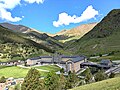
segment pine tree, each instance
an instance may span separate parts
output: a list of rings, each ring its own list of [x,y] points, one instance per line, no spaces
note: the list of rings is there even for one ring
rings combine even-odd
[[[59,76],[57,75],[53,72],[49,72],[45,79],[45,84],[46,90],[60,90],[59,87]]]
[[[26,77],[25,78],[23,83],[21,87],[21,90],[43,90],[44,88],[43,89],[43,84],[41,83],[39,77],[40,79],[40,75],[39,71],[33,68],[31,69],[30,69]]]
[[[66,83],[66,79],[63,74],[64,73],[60,74],[59,86],[60,90],[64,90],[65,88]]]
[[[101,81],[107,79],[108,77],[104,72],[104,70],[99,70],[95,75],[95,81]]]
[[[71,73],[68,75],[68,76],[65,88],[68,89],[75,87],[78,85],[79,85],[79,81],[77,76],[75,72]]]
[[[85,75],[85,79],[86,83],[90,83],[92,80],[92,74],[89,68],[87,68],[86,71]]]

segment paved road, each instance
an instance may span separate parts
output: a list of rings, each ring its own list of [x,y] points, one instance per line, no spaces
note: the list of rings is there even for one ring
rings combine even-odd
[[[114,60],[116,61],[111,61],[115,63],[120,63],[120,60]]]
[[[120,73],[120,65],[119,67],[113,70],[112,72],[115,73]]]
[[[86,69],[87,68],[83,68],[82,70],[77,73],[77,75],[78,75],[85,71]]]
[[[108,74],[112,72],[115,73],[120,73],[120,65],[119,65],[115,67],[113,67],[111,68],[106,71],[105,73]]]

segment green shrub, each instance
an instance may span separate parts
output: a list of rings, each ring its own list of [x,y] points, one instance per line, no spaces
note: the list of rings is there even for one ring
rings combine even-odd
[[[6,81],[6,79],[3,75],[0,79],[0,83],[5,83]]]
[[[112,72],[109,76],[109,78],[114,78],[115,76],[114,72],[113,74]]]
[[[99,70],[95,75],[94,77],[96,82],[99,81],[101,81],[107,79],[108,77],[104,72],[103,70]]]

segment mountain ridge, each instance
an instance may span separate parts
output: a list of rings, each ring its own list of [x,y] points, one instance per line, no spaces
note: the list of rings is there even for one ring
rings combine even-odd
[[[79,35],[83,36],[84,34],[90,31],[93,27],[97,25],[96,21],[95,23],[91,23],[85,24],[80,25],[68,30],[63,30],[61,31],[56,33],[55,35],[61,35],[74,36],[79,36]],[[81,34],[82,34],[83,35],[81,35]]]
[[[6,28],[7,28],[12,31],[15,32],[22,34],[25,38],[30,39],[33,41],[45,46],[48,46],[49,48],[58,49],[56,48],[61,48],[62,46],[62,44],[58,42],[52,37],[47,34],[48,33],[41,32],[35,29],[33,29],[23,25],[16,25],[8,23],[1,23],[0,25],[1,25]]]
[[[83,36],[85,36],[83,35],[87,33],[96,25],[98,24],[96,23],[82,24],[82,25],[75,27],[69,30],[63,30],[55,34],[52,34],[38,31],[38,30],[30,28],[26,26],[22,25],[16,25],[8,23],[1,23],[0,25],[2,25],[2,26],[11,30],[15,32],[18,32],[26,34],[28,37],[28,38],[32,38],[33,41],[37,41],[35,40],[39,41],[40,38],[41,39],[44,40],[43,39],[47,40],[45,39],[50,38],[51,38],[52,42],[55,41],[54,44],[56,44],[56,42],[59,43],[58,41],[60,41],[62,43],[76,39],[78,39],[82,37]],[[58,45],[61,47],[63,47],[63,45],[61,44]],[[40,42],[42,41],[40,39]],[[51,42],[50,40],[49,44]]]
[[[83,54],[91,56],[96,55],[113,53],[113,51],[116,55],[117,56],[115,57],[120,56],[116,54],[119,53],[120,49],[120,40],[119,42],[120,36],[119,37],[120,31],[120,9],[115,9],[111,11],[110,11],[107,16],[104,17],[101,22],[98,23],[91,31],[87,33],[81,38],[77,40],[70,45],[66,47],[66,50],[71,51],[75,50],[74,51],[74,54]],[[116,59],[119,59],[120,57],[118,58]]]
[[[51,34],[51,33],[41,32],[42,31],[36,30],[37,29],[31,28],[26,26],[28,26],[20,25],[20,24],[17,25],[17,24],[12,24],[7,22],[4,22],[4,23],[0,23],[0,25],[2,25],[3,27],[10,29],[10,30],[17,31],[17,32],[27,33],[31,31],[36,31],[36,32],[43,34],[43,33],[46,33],[48,35],[53,37],[57,35],[62,35],[64,34],[69,36],[74,36],[78,34],[79,35],[80,34],[79,31],[81,32],[83,32],[81,31],[81,27],[84,27],[85,28],[87,27],[87,29],[89,29],[88,32],[89,32],[89,30],[91,30],[97,24],[97,22],[89,23],[88,24],[81,24],[82,25],[77,26],[70,29],[68,30],[62,30],[54,34]],[[73,35],[68,35],[67,33],[70,33],[70,34],[73,33]],[[75,31],[75,34],[72,32],[74,30]],[[89,25],[93,25],[93,26],[89,27]],[[75,30],[80,28],[80,30]],[[90,28],[90,29],[89,28]],[[77,32],[78,31],[78,32]],[[77,34],[76,34],[77,33]]]

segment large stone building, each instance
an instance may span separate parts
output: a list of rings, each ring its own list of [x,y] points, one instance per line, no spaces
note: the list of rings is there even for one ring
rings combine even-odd
[[[39,64],[40,65],[44,64],[48,64],[52,63],[53,59],[53,57],[51,56],[40,56],[38,57],[27,59],[27,65],[31,66]]]
[[[59,67],[64,68],[65,71],[67,72],[71,71],[74,72],[72,71],[78,72],[80,69],[80,64],[87,61],[87,58],[84,56],[68,56],[61,55],[57,56],[42,56],[34,58],[32,58],[27,60],[27,65],[29,65],[30,66],[40,64],[38,65],[51,64],[57,64]]]
[[[87,58],[83,56],[69,56],[61,58],[64,59],[62,61],[66,64],[62,64],[62,66],[63,66],[65,71],[67,72],[71,71],[72,73],[73,71],[78,72],[80,69],[80,64],[87,61]],[[67,60],[67,58],[68,58],[68,59]]]

